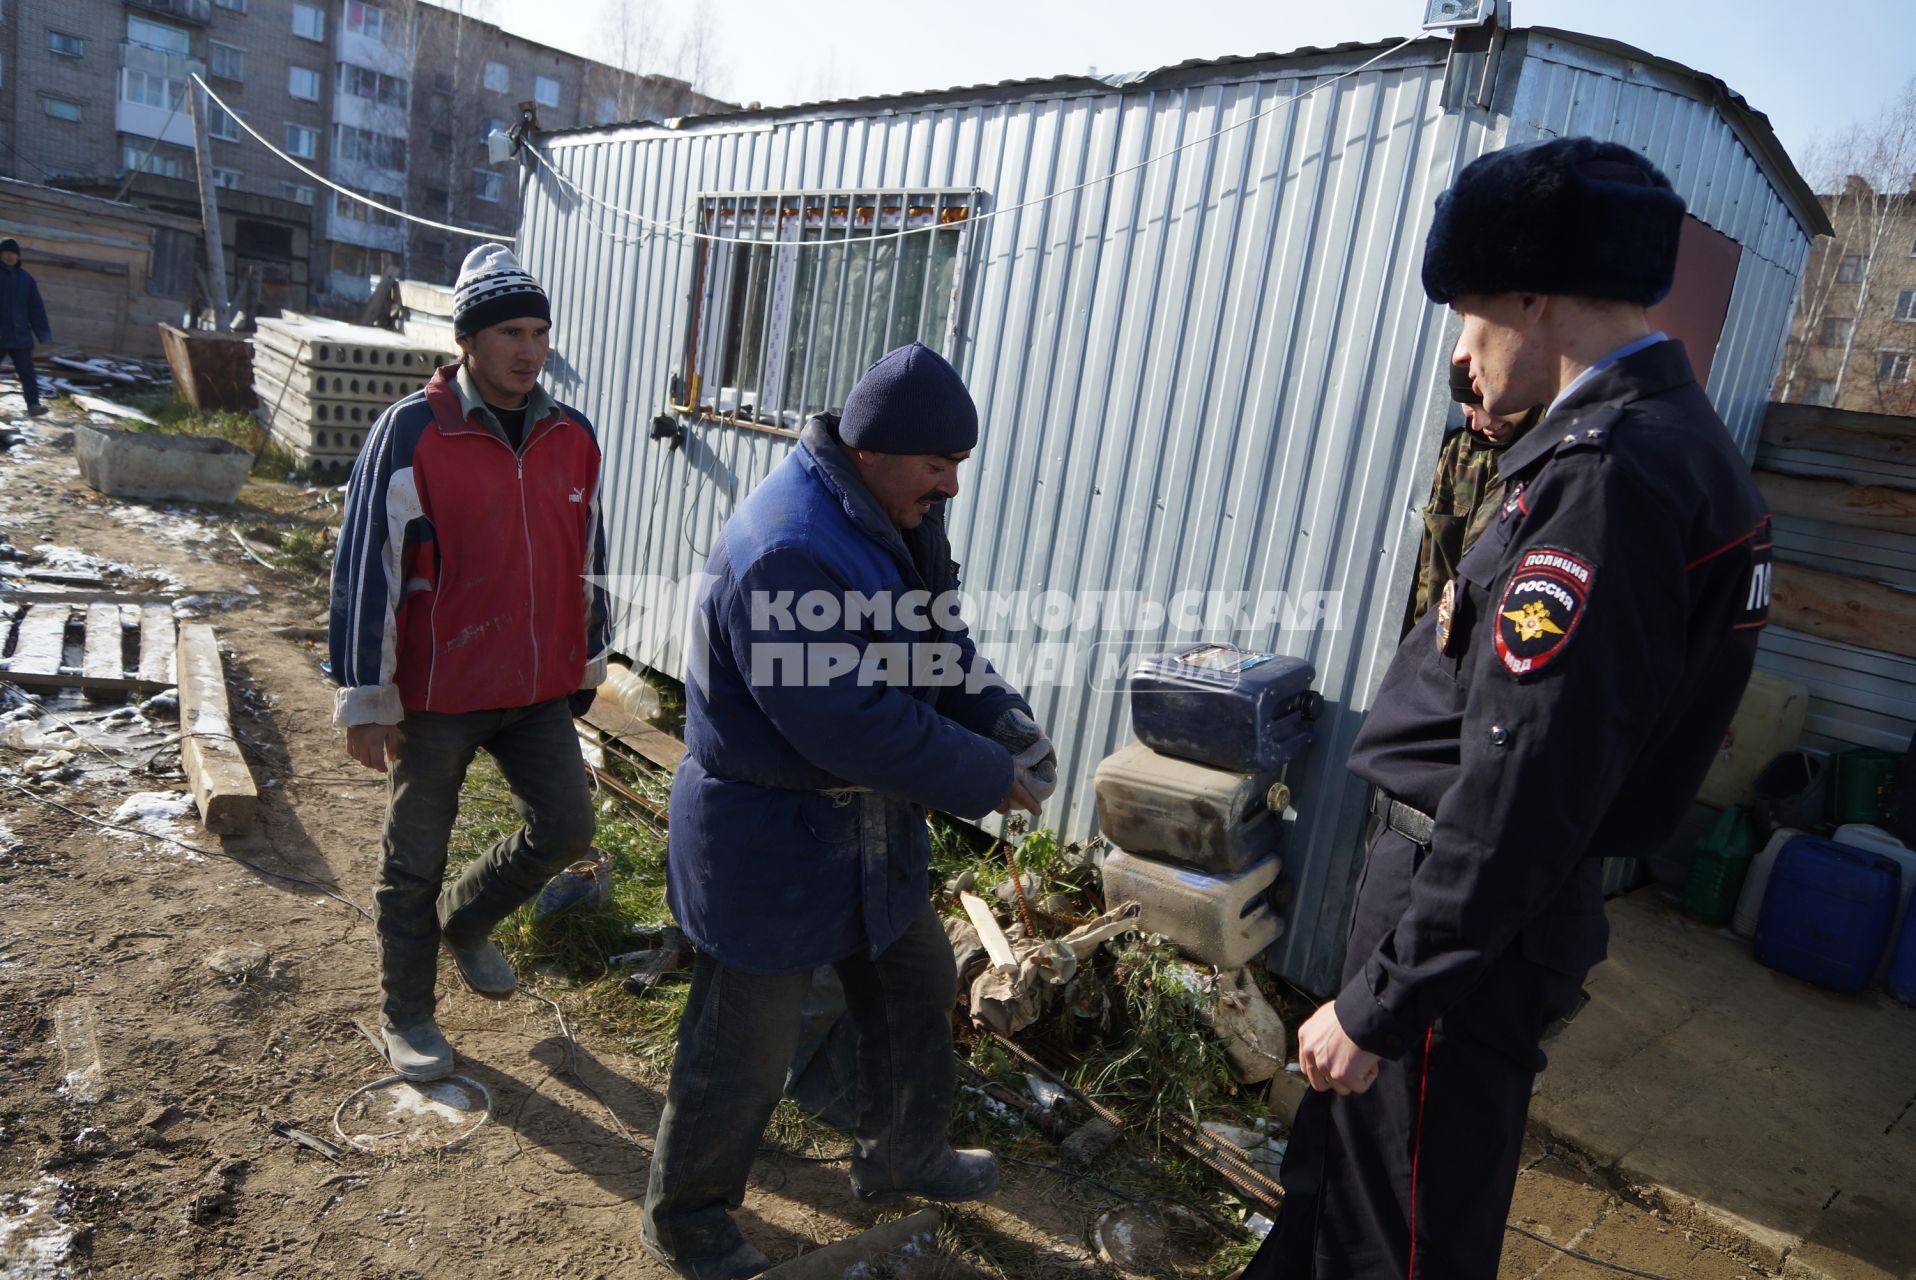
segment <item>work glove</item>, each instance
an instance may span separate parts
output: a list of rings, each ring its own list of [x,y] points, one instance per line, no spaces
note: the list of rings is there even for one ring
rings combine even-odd
[[[991,732],[992,739],[1012,752],[1016,778],[1033,798],[1042,803],[1054,793],[1057,785],[1057,757],[1054,745],[1024,708],[1011,708],[1000,715]]]
[[[597,688],[580,688],[567,696],[568,709],[574,720],[583,717],[593,704],[596,698]]]

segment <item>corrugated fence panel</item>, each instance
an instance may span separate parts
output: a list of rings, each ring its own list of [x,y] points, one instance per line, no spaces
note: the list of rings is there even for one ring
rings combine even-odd
[[[1012,628],[1004,616],[971,619],[982,650],[1024,682],[1061,751],[1061,786],[1045,817],[1073,840],[1093,833],[1095,765],[1129,737],[1129,707],[1116,674],[1134,654],[1204,637],[1296,654],[1314,662],[1329,709],[1313,751],[1290,771],[1297,813],[1286,854],[1291,926],[1271,959],[1276,970],[1315,991],[1334,987],[1360,848],[1365,792],[1342,765],[1396,641],[1422,500],[1448,400],[1441,389],[1451,330],[1446,313],[1425,301],[1417,279],[1432,203],[1466,161],[1503,141],[1504,118],[1443,108],[1445,43],[1426,40],[1292,105],[1285,100],[1375,51],[1334,51],[1160,74],[1125,89],[1018,87],[937,104],[841,104],[812,117],[601,131],[546,139],[547,158],[585,193],[659,221],[688,220],[702,192],[977,188],[990,219],[972,223],[962,266],[957,362],[981,410],[981,443],[950,513],[954,549],[974,597],[1023,595],[1027,625],[1051,591],[1075,624],[1117,592],[1120,630]],[[554,297],[557,389],[598,421],[606,446],[605,507],[621,601],[616,643],[636,660],[682,675],[683,591],[727,514],[790,448],[789,439],[691,418],[682,450],[646,437],[684,360],[696,255],[689,241],[591,204],[542,170],[528,189],[521,253]],[[1720,361],[1731,400],[1773,359],[1787,316],[1772,309],[1787,290],[1750,266],[1747,249]],[[1653,107],[1669,117],[1646,128],[1682,132],[1683,170],[1723,159],[1713,113],[1694,118],[1622,76],[1600,77],[1611,131]],[[1579,123],[1571,67],[1524,71],[1519,102],[1565,104],[1528,136]],[[1142,617],[1140,599],[1170,605],[1185,590],[1227,597],[1193,632]],[[1729,235],[1757,234],[1757,222],[1730,218]]]

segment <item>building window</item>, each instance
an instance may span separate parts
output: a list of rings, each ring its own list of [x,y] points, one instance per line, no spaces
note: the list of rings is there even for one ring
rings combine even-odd
[[[383,10],[377,5],[358,0],[347,0],[345,22],[347,31],[375,41],[383,41]]]
[[[122,166],[127,171],[148,173],[171,178],[182,178],[191,159],[191,153],[168,147],[152,147],[125,142],[122,154]]]
[[[484,87],[488,90],[501,93],[509,92],[510,85],[510,75],[508,67],[502,63],[487,61],[484,66],[483,77]]]
[[[860,373],[886,351],[915,339],[939,350],[951,350],[957,320],[951,300],[961,291],[966,232],[980,197],[972,191],[930,191],[909,194],[784,193],[699,199],[698,230],[734,243],[699,240],[682,375],[686,384],[697,378],[702,406],[795,428],[811,413],[841,403]]]
[[[285,127],[285,142],[288,153],[296,157],[310,159],[317,157],[319,135],[316,129],[289,123]]]
[[[129,14],[127,21],[127,38],[129,42],[185,58],[190,52],[190,34],[186,29],[173,27]]]
[[[184,102],[184,87],[182,82],[171,80],[163,76],[133,68],[126,68],[122,74],[121,99],[130,103],[171,110],[182,109]]]
[[[383,105],[404,109],[408,101],[408,83],[404,80],[349,63],[341,63],[339,69],[338,91]]]
[[[247,12],[248,0],[213,0],[216,7],[243,14]]]
[[[244,80],[244,50],[236,47],[218,42],[211,42],[210,70],[214,76],[236,81]]]
[[[333,199],[333,212],[336,217],[343,220],[360,222],[383,227],[398,227],[401,219],[386,211],[336,192]],[[401,202],[396,196],[368,196],[392,207],[400,207]]]
[[[446,254],[447,244],[446,240],[429,238],[418,241],[417,251],[421,257],[430,260],[443,260]]]
[[[288,91],[290,96],[310,101],[319,101],[321,88],[321,79],[319,71],[299,66],[289,66]]]
[[[534,98],[538,104],[550,107],[558,107],[560,99],[560,85],[558,80],[543,76],[535,77]]]
[[[1863,255],[1846,255],[1841,260],[1836,278],[1836,283],[1859,283],[1863,279],[1866,259]]]
[[[403,173],[406,168],[406,142],[404,138],[387,135],[339,124],[335,129],[334,157],[336,161],[367,166],[388,171]]]
[[[616,98],[611,96],[601,96],[598,100],[596,123],[603,124],[610,123],[617,119],[619,112],[619,106]]]
[[[1835,382],[1831,379],[1809,379],[1805,385],[1804,402],[1812,405],[1825,406],[1833,405],[1835,398]]]
[[[1815,345],[1830,347],[1841,347],[1847,342],[1852,324],[1851,318],[1833,317],[1825,317],[1819,323],[1814,340]]]
[[[440,130],[432,130],[429,136],[429,144],[434,151],[450,151],[452,141],[450,133]]]
[[[439,211],[443,211],[450,205],[450,193],[448,189],[436,187],[428,187],[425,194],[428,205]]]
[[[282,190],[285,198],[300,204],[310,206],[315,203],[316,190],[312,185],[292,182],[282,182]]]
[[[489,170],[474,169],[474,197],[479,200],[496,203],[501,200],[502,182],[500,174]]]
[[[82,109],[81,104],[67,99],[49,96],[43,96],[42,101],[45,114],[54,119],[78,123],[82,121]]]
[[[1898,295],[1895,312],[1895,318],[1900,321],[1909,321],[1916,320],[1916,289],[1902,289]]]
[[[1880,351],[1877,372],[1877,381],[1881,383],[1903,383],[1909,381],[1911,356],[1910,352],[1888,351]]]
[[[236,118],[226,110],[215,108],[207,112],[207,125],[209,136],[218,139],[231,142],[242,141],[243,134]]]
[[[50,30],[47,33],[48,47],[51,52],[58,55],[75,58],[84,57],[84,39],[58,31]]]
[[[215,187],[223,189],[238,189],[242,174],[238,171],[226,168],[215,167],[211,170],[212,182]]]
[[[293,8],[292,29],[295,35],[311,40],[324,42],[326,33],[325,11],[321,8],[301,3],[295,3]]]

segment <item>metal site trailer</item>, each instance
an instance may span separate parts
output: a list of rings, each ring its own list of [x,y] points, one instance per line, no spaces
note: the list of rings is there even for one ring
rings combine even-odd
[[[1186,591],[1237,593],[1245,609],[1192,615],[1204,636],[1308,658],[1328,705],[1315,748],[1289,770],[1296,814],[1285,855],[1290,917],[1271,967],[1318,992],[1335,986],[1361,843],[1365,791],[1342,763],[1399,635],[1431,468],[1449,409],[1443,374],[1455,322],[1424,298],[1417,277],[1434,198],[1479,153],[1552,135],[1590,134],[1634,145],[1663,167],[1692,209],[1678,289],[1660,320],[1688,341],[1714,401],[1747,453],[1753,446],[1821,210],[1761,116],[1713,77],[1602,39],[1538,28],[1194,62],[1126,77],[1069,77],[536,135],[526,164],[521,256],[553,297],[555,389],[594,417],[606,440],[605,510],[620,601],[616,647],[639,662],[682,676],[684,618],[671,585],[697,573],[724,518],[788,451],[803,414],[836,405],[872,356],[912,337],[942,349],[966,378],[981,411],[981,442],[949,517],[967,592],[1027,595],[978,636],[987,655],[1065,672],[1031,694],[1061,753],[1061,785],[1044,818],[1074,840],[1095,831],[1094,768],[1129,737],[1127,701],[1110,659],[1194,636],[1139,628]],[[1009,620],[1089,602],[1126,628],[1012,633]]]

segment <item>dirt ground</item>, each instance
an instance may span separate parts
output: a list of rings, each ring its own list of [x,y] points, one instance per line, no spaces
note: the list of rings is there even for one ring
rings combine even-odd
[[[491,1117],[454,1148],[324,1158],[285,1129],[337,1143],[334,1112],[387,1070],[353,1023],[374,1024],[376,991],[371,924],[350,902],[369,907],[379,832],[381,785],[342,755],[311,629],[324,600],[313,585],[246,560],[226,526],[273,522],[270,510],[189,513],[102,498],[78,484],[70,436],[57,417],[21,425],[27,439],[0,459],[0,533],[19,556],[62,547],[122,565],[110,589],[199,596],[227,651],[237,734],[264,790],[255,831],[219,842],[187,815],[166,828],[181,838],[335,890],[338,896],[158,841],[103,830],[21,793],[23,753],[0,750],[0,1276],[20,1280],[96,1275],[175,1280],[239,1277],[653,1277],[667,1274],[639,1248],[639,1205],[664,1081],[656,1067],[578,1031],[571,1040],[551,1004],[524,995],[498,1005],[468,995],[442,970],[441,1023],[460,1054],[460,1072],[491,1094]],[[1110,1274],[1086,1245],[1089,1225],[1116,1201],[1095,1185],[1013,1165],[994,1201],[947,1214],[945,1276]],[[1537,1148],[1524,1175],[1512,1221],[1552,1240],[1653,1273],[1712,1280],[1749,1274],[1734,1258],[1660,1221],[1560,1155]],[[875,1212],[852,1201],[843,1166],[762,1157],[740,1223],[752,1241],[778,1262],[905,1211]],[[124,719],[113,762],[83,750],[62,779],[27,789],[85,815],[108,820],[132,793],[183,792],[175,751],[148,748],[165,724]],[[1563,1280],[1613,1273],[1513,1234],[1502,1275]],[[56,705],[76,717],[95,713],[70,694]],[[20,413],[12,396],[0,398],[0,421]]]

